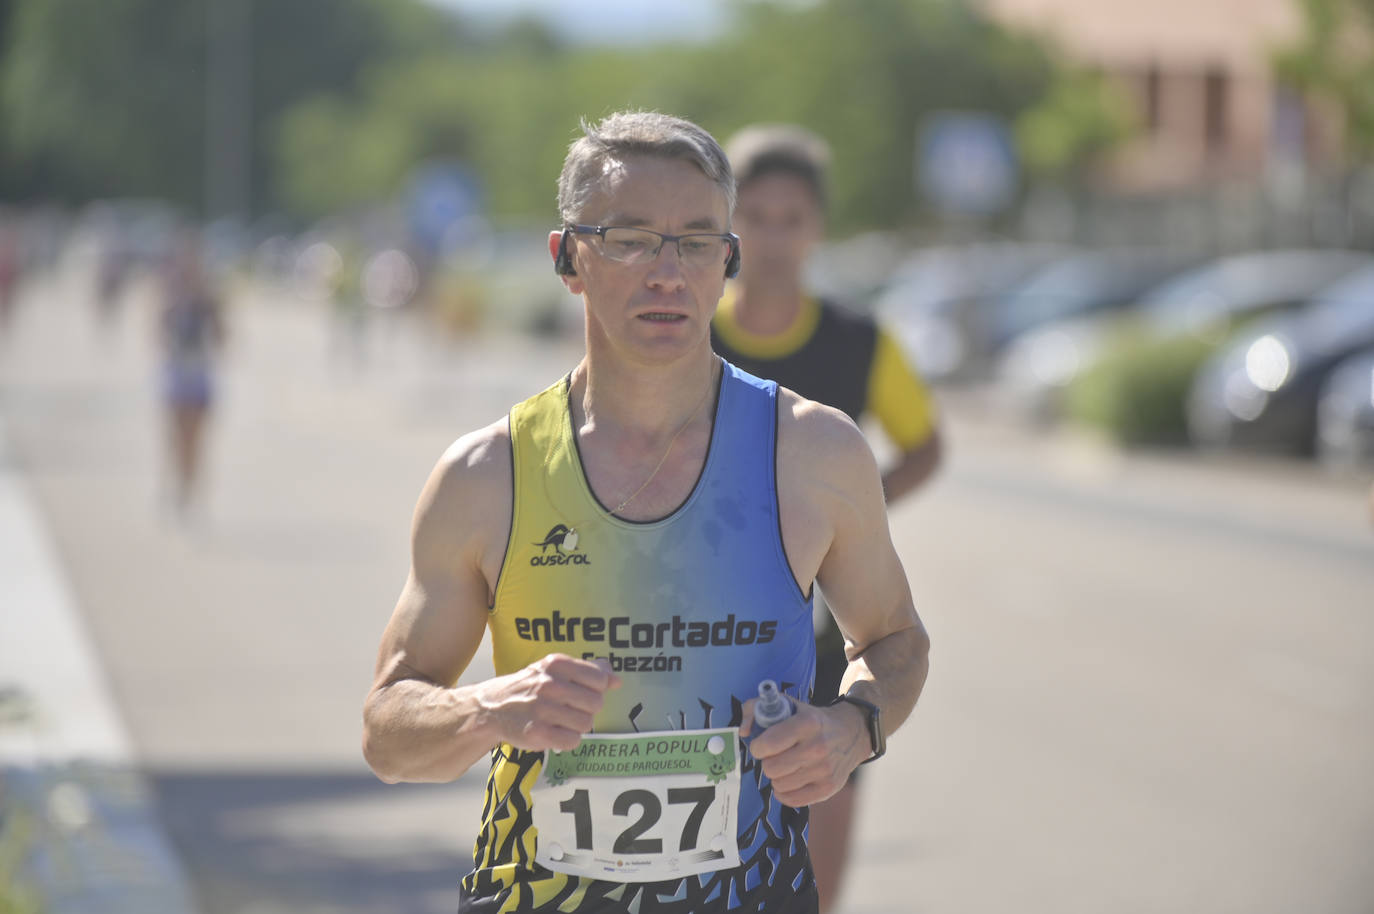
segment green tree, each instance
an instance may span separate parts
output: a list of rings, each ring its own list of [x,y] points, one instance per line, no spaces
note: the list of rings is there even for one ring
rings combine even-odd
[[[442,155],[461,157],[483,177],[494,214],[513,220],[547,220],[553,216],[554,177],[581,115],[592,119],[625,107],[655,108],[690,117],[722,137],[751,121],[799,121],[822,133],[834,146],[833,215],[838,228],[901,224],[919,213],[912,178],[916,135],[926,116],[949,108],[976,109],[1012,119],[1037,103],[1057,80],[1058,67],[1040,44],[993,24],[953,0],[826,0],[806,5],[748,0],[733,8],[734,21],[720,39],[708,44],[667,43],[635,48],[565,48],[528,22],[494,37],[484,47],[389,65],[374,72],[357,95],[335,93],[303,103],[285,117],[278,153],[283,195],[307,213],[320,214],[335,206],[381,200],[400,187],[407,170],[427,158]]]
[[[753,2],[742,5],[735,39],[724,45],[711,69],[726,75],[735,90],[727,95],[723,118],[732,129],[752,120],[796,120],[819,130],[833,145],[835,157],[832,179],[835,221],[842,227],[869,224],[896,225],[918,212],[912,177],[917,132],[928,116],[948,109],[971,109],[1011,118],[1039,98],[1053,75],[1053,63],[1037,44],[973,13],[966,4],[936,0],[830,0],[799,9],[785,4]]]
[[[199,75],[203,56],[203,11],[197,4],[160,4],[138,0],[112,0],[95,16],[81,0],[16,0],[0,83],[8,140],[17,159],[35,170],[28,176],[40,191],[58,189],[73,197],[110,193],[138,195],[159,194],[182,200],[193,200],[199,189],[202,85]]]
[[[9,32],[0,52],[0,121],[5,125],[5,156],[23,174],[11,193],[83,199],[95,196],[160,196],[194,210],[201,208],[204,178],[208,3],[249,3],[247,47],[252,84],[243,88],[250,100],[257,205],[269,206],[276,122],[281,112],[303,98],[328,89],[348,91],[367,65],[441,42],[448,27],[438,13],[411,0],[105,0],[94,6],[82,0],[10,0]]]
[[[1131,134],[1136,126],[1130,115],[1129,103],[1101,75],[1065,68],[1059,73],[1042,99],[1018,117],[1015,127],[1018,146],[1027,169],[1036,176],[1059,178],[1079,172],[1103,152],[1112,148]]]
[[[413,168],[430,159],[463,160],[484,177],[493,210],[523,216],[552,213],[553,180],[563,156],[555,137],[568,136],[575,123],[565,60],[549,32],[525,21],[483,44],[465,49],[463,53],[437,53],[372,69],[364,78],[356,95],[323,94],[300,103],[282,119],[277,149],[280,196],[302,215],[318,218],[335,210],[382,202],[400,191]],[[550,175],[544,185],[531,181],[531,175]]]
[[[1347,149],[1354,157],[1364,160],[1374,157],[1374,0],[1296,0],[1302,12],[1303,33],[1297,41],[1276,53],[1276,68],[1281,79],[1294,88],[1308,92],[1333,102],[1343,114]]]

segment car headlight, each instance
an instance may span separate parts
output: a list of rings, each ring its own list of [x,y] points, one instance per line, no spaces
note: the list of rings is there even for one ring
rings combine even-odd
[[[1255,341],[1248,349],[1245,356],[1245,374],[1249,381],[1259,390],[1268,393],[1275,392],[1292,378],[1294,365],[1292,355],[1284,343],[1272,334],[1268,334]]]

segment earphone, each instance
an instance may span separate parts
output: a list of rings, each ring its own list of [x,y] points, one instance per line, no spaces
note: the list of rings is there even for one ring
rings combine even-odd
[[[554,270],[557,275],[575,276],[576,273],[568,247],[569,230],[564,229],[561,233],[557,252],[554,261]],[[729,241],[730,247],[730,255],[725,265],[725,278],[732,279],[738,275],[741,265],[741,249],[738,239],[732,236]]]
[[[725,265],[725,278],[732,279],[736,278],[740,270],[741,264],[741,247],[737,237],[731,236],[730,241],[731,254]]]
[[[555,274],[572,276],[576,274],[570,253],[567,248],[569,231],[565,228],[561,234],[558,248],[554,262]]]

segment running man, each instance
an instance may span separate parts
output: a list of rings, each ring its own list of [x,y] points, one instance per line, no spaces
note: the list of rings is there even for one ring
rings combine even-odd
[[[815,912],[818,898],[806,845],[807,807],[839,791],[855,767],[882,754],[885,738],[911,714],[927,675],[929,642],[889,536],[880,478],[869,448],[849,418],[724,363],[710,348],[709,323],[727,278],[739,269],[738,239],[730,233],[735,183],[725,154],[707,132],[691,123],[654,112],[608,116],[571,145],[559,182],[560,228],[548,236],[555,269],[586,310],[586,355],[567,375],[496,422],[459,439],[443,456],[421,494],[413,525],[411,571],[380,645],[374,685],[364,705],[363,754],[385,781],[451,781],[483,757],[491,763],[472,871],[461,881],[461,912]],[[808,703],[815,665],[811,592],[822,581],[852,645],[841,701],[825,707]],[[754,698],[763,679],[774,679],[794,705],[794,714],[763,731],[752,725]],[[489,629],[496,676],[473,684],[457,684]]]
[[[824,237],[828,145],[814,133],[793,125],[757,125],[740,131],[726,145],[739,190],[734,224],[742,240],[744,264],[738,281],[728,285],[712,323],[713,349],[729,362],[759,377],[768,378],[806,398],[837,408],[858,423],[865,414],[875,415],[900,455],[883,477],[883,490],[889,503],[919,488],[935,473],[941,459],[941,442],[935,406],[927,388],[908,363],[893,336],[867,318],[810,295],[805,288],[804,268],[812,247]],[[856,777],[831,799],[812,807],[810,844],[819,888],[821,913],[829,911],[839,892],[848,855],[856,798]],[[817,674],[813,703],[827,704],[836,698],[848,663],[843,635],[820,599],[816,623]]]

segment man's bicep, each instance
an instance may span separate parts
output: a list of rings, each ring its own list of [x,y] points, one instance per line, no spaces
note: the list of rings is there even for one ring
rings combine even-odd
[[[481,642],[486,626],[485,583],[481,580],[464,580],[470,576],[457,573],[439,575],[420,573],[413,569],[384,633],[377,663],[377,684],[381,685],[405,679],[419,679],[447,687],[453,686],[474,656]]]
[[[492,526],[499,515],[495,503],[509,500],[509,485],[497,466],[483,465],[480,450],[461,440],[434,471],[416,507],[412,532],[410,573],[384,635],[378,659],[378,682],[407,678],[423,678],[445,686],[453,685],[474,656],[485,630],[491,586],[484,568],[488,544],[505,535]]]
[[[858,651],[897,631],[918,623],[904,571],[890,541],[873,541],[866,548],[852,549],[834,548],[822,567],[820,582],[840,629]]]
[[[893,632],[911,626],[916,619],[906,575],[891,539],[880,481],[871,454],[856,455],[846,495],[837,508],[830,547],[822,562],[818,577],[837,622],[847,637],[859,650]]]

